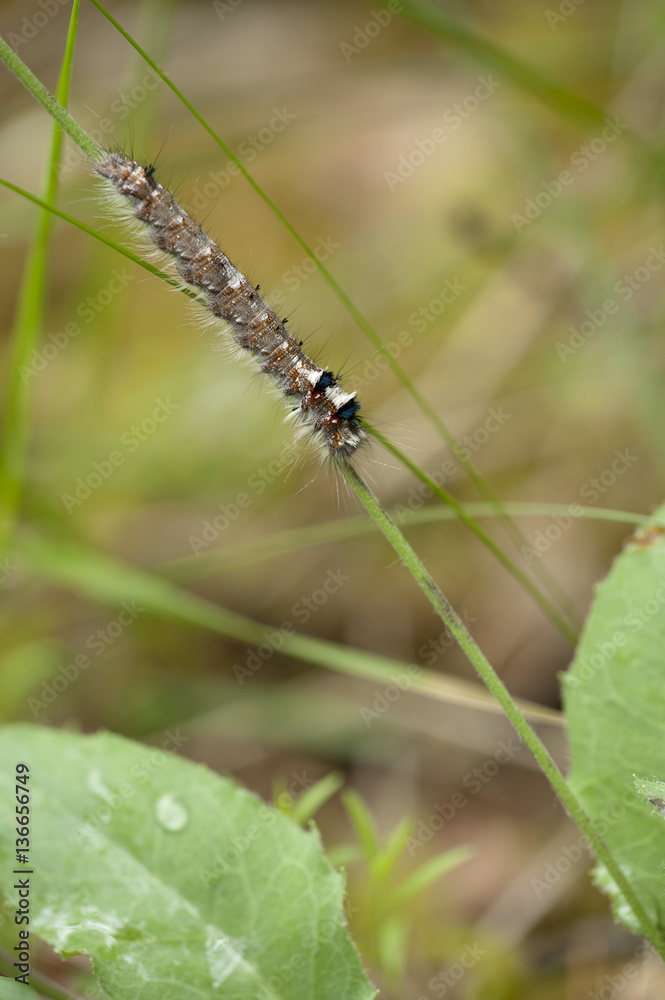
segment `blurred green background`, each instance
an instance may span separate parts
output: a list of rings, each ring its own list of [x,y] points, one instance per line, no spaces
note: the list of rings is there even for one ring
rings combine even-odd
[[[358,2],[111,3],[109,10],[165,69],[321,258],[503,499],[585,505],[646,513],[662,500],[665,451],[661,320],[663,309],[662,157],[665,14],[656,2],[434,3],[426,9],[443,15],[439,33],[396,12]],[[406,815],[426,825],[457,791],[468,801],[404,862],[404,869],[453,846],[473,844],[476,856],[411,905],[405,984],[389,983],[362,905],[367,879],[362,865],[349,866],[351,925],[371,974],[390,994],[417,999],[444,996],[441,975],[475,941],[487,952],[446,995],[465,997],[586,997],[632,960],[637,941],[612,925],[605,900],[589,886],[585,857],[540,894],[532,884],[579,838],[523,750],[477,788],[468,776],[492,760],[511,729],[480,705],[426,700],[409,692],[388,703],[382,686],[271,654],[257,670],[253,648],[137,610],[102,604],[41,577],[10,557],[2,569],[1,716],[53,725],[104,728],[158,744],[176,726],[189,737],[184,752],[269,797],[278,782],[297,788],[337,770],[360,792],[384,836]],[[274,391],[206,326],[206,315],[159,281],[62,221],[54,222],[43,338],[25,379],[31,391],[29,467],[21,518],[23,530],[80,543],[188,586],[196,594],[279,629],[279,625],[473,681],[473,671],[376,532],[330,542],[326,526],[361,516],[356,501],[311,448],[292,458],[290,429]],[[94,138],[150,164],[237,265],[270,299],[312,356],[358,390],[364,415],[462,500],[479,499],[459,463],[271,211],[200,126],[98,11],[83,3],[69,110]],[[570,646],[522,589],[463,526],[452,521],[409,528],[409,538],[515,696],[557,709],[558,674],[571,659]],[[623,525],[542,517],[519,520],[531,552],[511,551],[522,568],[544,564],[584,617],[593,589],[630,529]],[[39,194],[44,183],[51,122],[8,72],[1,73],[0,176]],[[55,89],[71,5],[12,3],[0,6],[1,33],[48,87]],[[0,252],[5,360],[23,267],[36,224],[35,206],[3,190]],[[130,241],[97,198],[101,185],[67,143],[58,205],[128,246]],[[358,463],[386,506],[428,506],[411,474],[373,444]],[[326,847],[352,840],[348,816],[336,796],[316,815]],[[663,972],[653,959],[623,989],[624,998],[662,996]],[[54,679],[82,653],[91,663],[50,700]],[[551,723],[540,732],[565,767],[561,732]],[[272,555],[271,538],[284,530],[294,533],[284,552]],[[567,89],[548,90],[525,65]],[[488,520],[488,530],[508,549],[506,534]]]

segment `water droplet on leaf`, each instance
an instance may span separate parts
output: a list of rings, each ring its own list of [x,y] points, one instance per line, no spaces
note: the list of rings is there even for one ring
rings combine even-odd
[[[186,807],[171,794],[167,793],[159,798],[155,808],[157,821],[165,829],[172,832],[176,832],[182,829],[188,821],[189,816]]]

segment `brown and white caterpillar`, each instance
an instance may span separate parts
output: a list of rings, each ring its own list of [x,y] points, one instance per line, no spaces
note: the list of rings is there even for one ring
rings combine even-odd
[[[229,323],[237,345],[255,355],[262,371],[274,377],[287,400],[298,401],[293,409],[317,432],[331,457],[347,463],[367,436],[357,416],[360,406],[353,393],[344,392],[333,372],[318,367],[304,352],[274,311],[220,249],[178,204],[174,198],[153,176],[154,167],[146,167],[119,153],[111,153],[95,164],[95,170],[114,185],[118,192],[130,201],[134,217],[146,224],[149,237],[156,246],[171,257],[178,272],[187,283],[202,293],[202,300],[212,314]]]

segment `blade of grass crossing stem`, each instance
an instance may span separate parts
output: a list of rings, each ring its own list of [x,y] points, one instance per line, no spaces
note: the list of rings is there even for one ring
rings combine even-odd
[[[455,439],[439,416],[414,386],[411,394],[418,403],[421,409],[435,427],[480,493],[493,505],[496,514],[501,520],[511,539],[518,549],[529,545],[521,530],[512,519],[505,505],[498,495],[473,461],[462,449],[457,449]],[[565,592],[559,586],[542,564],[538,563],[531,568],[534,574],[568,617],[576,634],[581,624],[575,608]],[[410,463],[400,450],[390,448],[397,459],[413,471],[416,467]],[[385,445],[387,440],[376,432],[372,431],[375,437]],[[469,528],[473,522],[472,518],[465,522]],[[507,556],[510,565],[514,565]]]
[[[520,737],[531,752],[561,801],[581,830],[589,839],[598,858],[603,862],[625,898],[644,934],[650,940],[661,956],[665,958],[665,943],[641,903],[635,895],[629,881],[600,837],[544,745],[521,713],[512,697],[445,596],[438,587],[415,552],[375,496],[354,469],[346,463],[339,463],[340,472],[375,522],[476,670],[490,692],[497,700]]]
[[[48,254],[53,217],[48,208],[55,199],[58,185],[58,167],[64,134],[59,125],[54,123],[48,162],[48,171],[44,189],[45,210],[40,212],[19,292],[14,323],[10,336],[10,361],[7,371],[7,382],[2,422],[3,428],[2,448],[0,459],[0,551],[6,551],[13,535],[23,493],[27,464],[31,384],[23,378],[23,369],[29,366],[30,357],[37,344],[43,326],[47,282]],[[67,104],[69,94],[78,21],[80,0],[74,0],[62,64],[57,87],[57,100],[63,106]]]
[[[362,422],[365,428],[388,450],[397,457],[444,503],[451,507],[456,514],[495,556],[498,560],[518,581],[572,645],[576,644],[578,636],[576,631],[559,613],[549,600],[538,590],[530,579],[503,551],[478,522],[475,518],[470,517],[464,506],[455,497],[429,477],[394,445],[379,432],[365,421]]]
[[[302,237],[220,136],[155,61],[104,7],[100,0],[90,0],[93,4],[157,74],[234,164],[305,254],[310,258],[324,280],[378,352],[382,354],[395,374],[449,447],[454,443],[454,439],[439,417],[418,391],[407,374],[387,350],[378,334]],[[518,546],[526,544],[526,540],[503,507],[500,500],[473,461],[466,456],[460,455],[460,461],[465,470],[482,494],[497,505],[497,510],[506,526],[510,525],[509,533]],[[552,580],[544,567],[537,566],[534,571],[542,585],[567,612],[570,617],[572,606],[568,599]]]

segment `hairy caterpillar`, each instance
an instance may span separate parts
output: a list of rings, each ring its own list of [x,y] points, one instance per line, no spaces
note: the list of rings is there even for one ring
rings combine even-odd
[[[134,216],[148,226],[147,233],[156,246],[171,257],[178,272],[187,283],[201,292],[203,302],[213,315],[230,324],[236,344],[254,355],[262,371],[273,376],[288,402],[293,401],[292,409],[319,435],[329,454],[335,459],[348,462],[367,435],[357,416],[360,406],[353,393],[344,392],[333,372],[318,367],[304,352],[274,311],[220,249],[178,204],[174,198],[153,176],[154,168],[144,166],[119,153],[111,153],[95,164],[96,172],[110,181],[121,195],[130,200]]]

